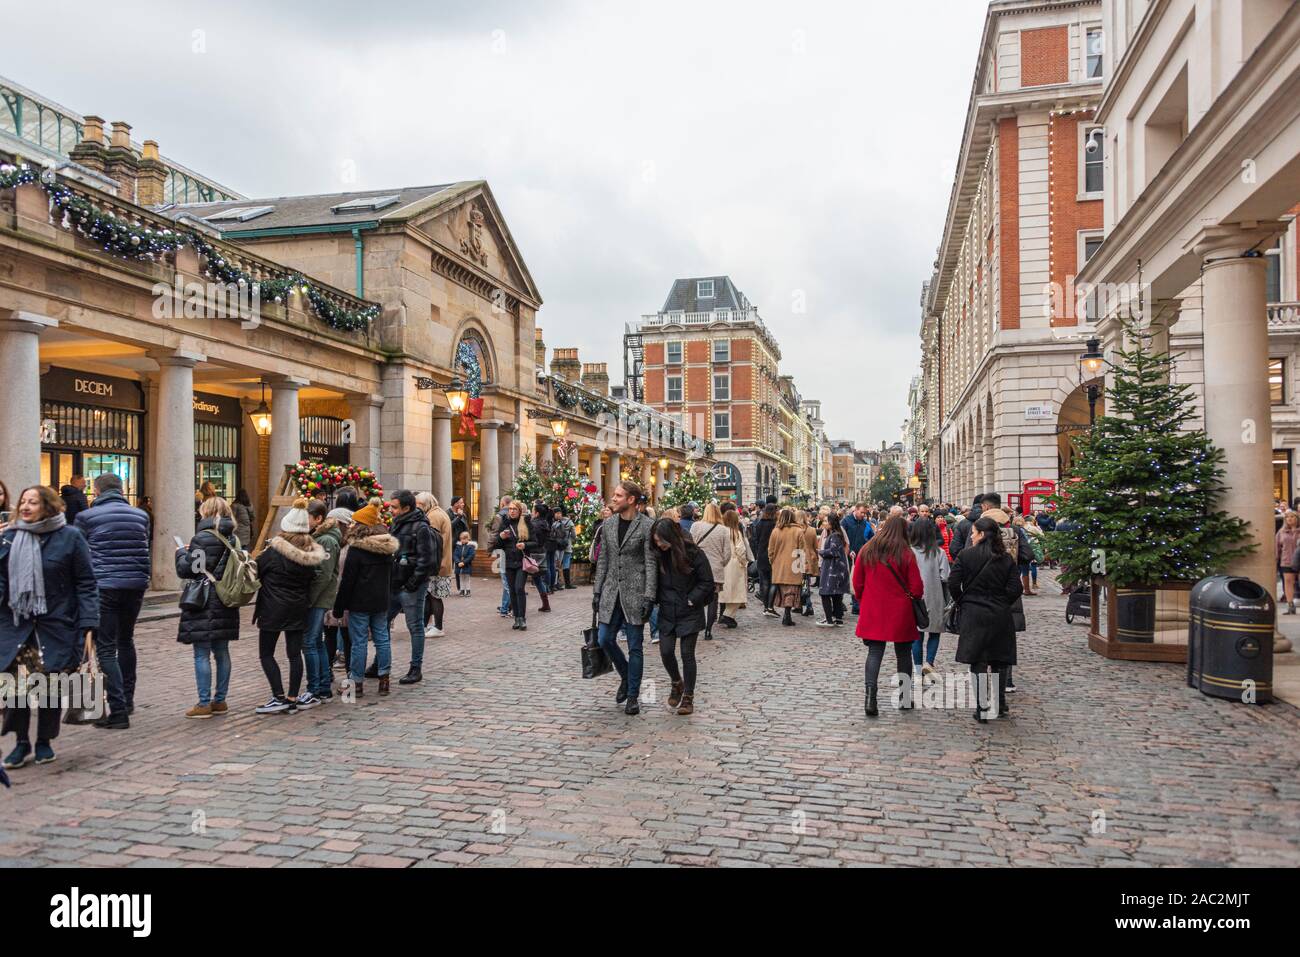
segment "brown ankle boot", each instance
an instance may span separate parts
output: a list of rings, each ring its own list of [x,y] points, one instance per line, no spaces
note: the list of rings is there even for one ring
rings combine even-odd
[[[390,676],[384,675],[379,678],[378,694],[381,696],[388,696],[390,693]]]
[[[683,693],[680,705],[675,712],[679,715],[688,715],[693,714],[694,710],[693,703],[693,693]]]
[[[668,705],[670,709],[676,709],[680,703],[682,699],[684,684],[682,681],[673,681],[668,699]]]

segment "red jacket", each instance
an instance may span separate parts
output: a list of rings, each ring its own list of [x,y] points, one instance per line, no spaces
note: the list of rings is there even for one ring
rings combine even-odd
[[[912,604],[887,564],[877,563],[869,568],[861,559],[855,561],[852,576],[853,593],[858,600],[861,608],[855,634],[864,641],[909,642],[917,639],[918,635]],[[903,566],[893,566],[913,597],[923,597],[924,586],[915,557],[909,549],[905,556]]]

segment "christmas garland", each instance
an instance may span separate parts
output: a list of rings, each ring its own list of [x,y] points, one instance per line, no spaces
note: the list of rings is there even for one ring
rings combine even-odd
[[[558,382],[553,382],[554,395],[557,402],[566,409],[570,409],[576,406],[578,402],[578,395],[574,392],[566,388]]]
[[[381,306],[373,304],[354,309],[343,307],[325,295],[318,286],[297,272],[268,280],[259,281],[228,260],[202,236],[192,231],[158,230],[103,210],[89,199],[74,192],[60,182],[51,168],[39,173],[33,166],[0,164],[0,190],[26,185],[39,185],[48,193],[52,217],[57,212],[62,214],[60,224],[64,229],[77,232],[110,254],[128,260],[153,262],[183,246],[191,246],[202,259],[205,276],[227,283],[251,287],[280,304],[292,291],[300,291],[306,296],[317,316],[330,327],[345,331],[363,330],[381,314]]]
[[[456,364],[464,370],[466,389],[471,399],[480,398],[482,393],[482,370],[473,348],[468,342],[462,340],[458,347],[456,357]]]
[[[299,493],[308,497],[323,489],[331,498],[338,489],[349,485],[357,488],[363,501],[382,494],[384,488],[378,481],[373,471],[352,465],[336,466],[308,460],[301,460],[291,468],[290,477]]]
[[[601,399],[586,396],[582,396],[579,401],[582,409],[586,414],[594,418],[605,408],[605,404]]]

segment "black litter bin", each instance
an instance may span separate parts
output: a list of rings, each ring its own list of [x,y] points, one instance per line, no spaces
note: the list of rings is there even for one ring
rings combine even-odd
[[[1266,589],[1245,577],[1215,576],[1199,581],[1191,591],[1187,683],[1206,695],[1240,701],[1265,703],[1272,701],[1273,644],[1275,613],[1275,601]]]

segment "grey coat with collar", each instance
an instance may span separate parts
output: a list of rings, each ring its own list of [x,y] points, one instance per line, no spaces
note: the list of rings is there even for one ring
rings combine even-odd
[[[653,523],[645,514],[638,514],[630,523],[621,546],[618,540],[619,519],[616,514],[605,520],[598,533],[601,537],[601,547],[594,578],[594,591],[599,595],[598,620],[605,625],[611,623],[615,608],[621,603],[625,622],[631,625],[643,625],[642,612],[643,601],[655,601],[658,584],[658,561],[651,534]]]

